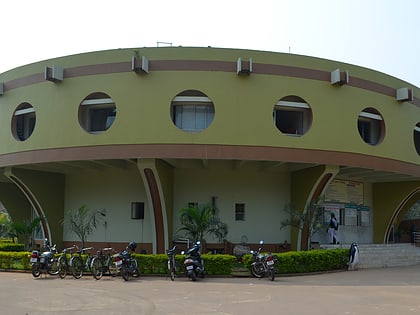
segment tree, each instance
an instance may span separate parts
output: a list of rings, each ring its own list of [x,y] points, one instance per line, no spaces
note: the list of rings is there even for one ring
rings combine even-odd
[[[219,242],[224,239],[228,232],[228,228],[227,224],[223,223],[220,219],[213,207],[207,205],[205,206],[192,206],[180,209],[180,216],[181,226],[177,231],[184,231],[187,237],[192,239],[194,241],[200,241],[204,240],[206,235],[213,236],[219,240]]]
[[[91,211],[86,205],[83,205],[79,208],[71,211],[67,213],[63,221],[65,227],[72,231],[80,239],[82,248],[83,248],[87,240],[88,236],[92,234],[97,227],[102,217],[106,216],[106,211],[104,210]]]
[[[284,208],[284,211],[290,215],[288,219],[281,221],[280,229],[289,226],[296,228],[301,232],[306,229],[307,233],[307,247],[309,250],[312,239],[312,236],[320,229],[324,227],[323,212],[323,207],[324,199],[321,195],[318,199],[312,200],[308,203],[303,211],[301,209],[300,211],[289,205]]]
[[[9,213],[4,212],[2,213],[0,213],[0,238],[8,238],[12,237],[11,225],[12,223],[8,214]]]
[[[24,248],[25,250],[29,250],[32,248],[33,244],[33,236],[34,234],[39,232],[41,227],[40,223],[41,223],[42,219],[41,217],[37,217],[32,220],[26,220],[22,222],[12,222],[11,225],[11,229],[12,235],[18,237],[24,244]]]

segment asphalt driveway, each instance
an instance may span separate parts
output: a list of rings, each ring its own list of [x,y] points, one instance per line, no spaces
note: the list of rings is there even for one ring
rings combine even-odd
[[[300,276],[277,277],[273,283],[267,279],[243,278],[206,278],[193,282],[182,276],[172,282],[166,277],[142,277],[126,282],[120,278],[105,277],[99,281],[89,276],[85,276],[78,280],[68,276],[65,280],[52,276],[34,279],[30,273],[0,272],[0,313],[9,315],[64,314],[166,314],[249,314],[350,315],[385,315],[420,314],[420,266],[362,270]]]

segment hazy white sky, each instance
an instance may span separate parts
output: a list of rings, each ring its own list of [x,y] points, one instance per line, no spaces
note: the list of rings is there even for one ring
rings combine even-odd
[[[377,70],[404,80],[420,87],[420,1],[416,0],[260,0],[214,0],[210,1],[190,0],[113,0],[75,0],[69,1],[47,0],[15,0],[2,2],[0,24],[1,28],[0,73],[19,66],[46,59],[85,52],[118,48],[155,47],[158,42],[169,42],[176,46],[205,46],[262,50],[306,55],[341,61]]]

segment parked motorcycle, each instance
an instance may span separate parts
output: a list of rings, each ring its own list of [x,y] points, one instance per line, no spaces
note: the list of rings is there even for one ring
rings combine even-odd
[[[130,276],[135,277],[139,277],[138,265],[137,260],[132,257],[130,251],[134,252],[137,246],[136,242],[130,242],[124,251],[113,255],[114,262],[116,266],[117,270],[117,274],[121,274],[124,280],[127,281],[129,280]]]
[[[186,272],[188,276],[192,281],[196,281],[197,277],[199,276],[204,279],[205,272],[204,267],[204,263],[201,257],[200,251],[201,245],[199,241],[198,240],[191,248],[187,250],[186,256],[184,260],[184,264]]]
[[[54,256],[58,251],[55,244],[51,246],[46,238],[44,247],[45,251],[41,252],[37,250],[32,251],[30,259],[31,268],[33,276],[37,278],[41,275],[41,273],[53,275],[57,275],[59,272],[58,259]]]
[[[251,251],[252,255],[251,266],[251,272],[253,276],[257,278],[261,278],[267,275],[272,282],[275,278],[275,264],[278,258],[270,253],[262,254],[261,251],[262,247],[260,247],[257,251]],[[260,241],[260,245],[262,246],[263,241]]]

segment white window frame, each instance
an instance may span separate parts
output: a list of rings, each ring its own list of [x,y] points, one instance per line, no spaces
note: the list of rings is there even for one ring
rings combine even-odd
[[[173,99],[172,104],[173,109],[172,118],[175,125],[180,129],[184,131],[191,132],[199,132],[204,130],[208,128],[214,119],[215,114],[214,105],[212,101],[208,97],[204,96],[178,96]]]
[[[116,109],[115,102],[110,98],[102,98],[98,99],[88,99],[84,100],[81,104],[83,110],[81,119],[84,129],[88,132],[94,134],[102,133],[110,128],[114,121],[116,116]],[[109,114],[107,117],[104,128],[97,130],[92,130],[92,121],[95,117],[94,111],[99,110],[103,109],[109,109],[114,113],[113,115]],[[87,109],[83,109],[84,106]]]

